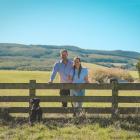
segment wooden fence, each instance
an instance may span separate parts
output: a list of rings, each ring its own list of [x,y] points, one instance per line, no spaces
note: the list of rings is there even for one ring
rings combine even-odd
[[[89,113],[100,114],[112,114],[113,119],[114,118],[118,118],[119,114],[140,114],[140,107],[118,107],[118,103],[140,103],[140,96],[118,96],[118,91],[121,90],[140,90],[140,83],[117,83],[117,81],[114,81],[110,84],[98,84],[94,83],[76,84],[64,83],[66,84],[60,83],[55,83],[51,84],[45,83],[36,83],[36,80],[30,80],[30,82],[28,83],[0,83],[0,89],[29,89],[29,96],[0,96],[0,102],[28,102],[30,98],[31,98],[35,97],[40,98],[41,102],[59,102],[66,101],[70,102],[74,101],[91,102],[95,102],[112,103],[112,107],[84,107],[85,112]],[[77,89],[104,90],[112,90],[112,96],[90,96],[72,97],[48,96],[36,96],[36,91],[37,89],[41,90],[42,89]],[[44,107],[42,108],[44,113],[73,113],[74,109],[71,107],[64,108],[62,107]],[[9,114],[10,113],[28,113],[29,109],[29,107],[8,107]],[[0,107],[1,110],[5,108]]]

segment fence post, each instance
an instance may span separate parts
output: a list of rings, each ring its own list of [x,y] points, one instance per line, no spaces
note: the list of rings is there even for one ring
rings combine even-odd
[[[113,79],[111,82],[112,86],[112,119],[117,119],[119,117],[118,106],[118,83],[117,79]]]
[[[30,98],[31,98],[35,97],[36,89],[36,80],[30,80],[29,87],[29,94]]]

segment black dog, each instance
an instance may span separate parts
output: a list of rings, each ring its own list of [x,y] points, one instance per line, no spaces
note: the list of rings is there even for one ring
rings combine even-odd
[[[40,99],[38,98],[33,98],[32,100],[31,98],[29,102],[30,106],[29,119],[29,123],[32,125],[35,121],[40,122],[42,119],[42,110],[39,104],[40,103]]]

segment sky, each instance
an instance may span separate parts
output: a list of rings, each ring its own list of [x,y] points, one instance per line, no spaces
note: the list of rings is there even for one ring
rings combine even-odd
[[[140,52],[140,0],[0,0],[0,43],[13,43],[26,44],[57,45],[72,45],[77,46],[81,48],[87,49],[106,50],[121,50],[136,51]]]

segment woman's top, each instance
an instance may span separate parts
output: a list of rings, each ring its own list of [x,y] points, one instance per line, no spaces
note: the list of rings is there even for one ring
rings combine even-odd
[[[76,68],[74,73],[74,69],[71,70],[70,75],[72,78],[72,83],[85,83],[86,81],[85,82],[85,77],[88,76],[88,72],[87,68],[83,68],[82,67],[81,72],[79,76],[78,78],[78,71]]]

